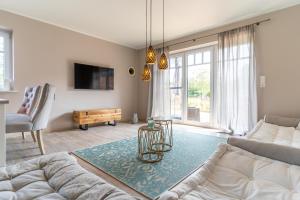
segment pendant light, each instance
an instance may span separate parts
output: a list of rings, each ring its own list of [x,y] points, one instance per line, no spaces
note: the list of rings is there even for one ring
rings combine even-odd
[[[155,64],[156,60],[156,54],[154,48],[152,46],[152,0],[150,0],[150,44],[146,52],[146,64],[150,64],[151,65]]]
[[[142,80],[145,81],[150,81],[151,77],[151,70],[148,64],[147,63],[147,57],[145,57],[146,64],[145,64],[143,69]],[[147,39],[148,22],[148,0],[146,0],[146,36],[145,49],[146,55],[147,53],[147,41],[148,37]]]
[[[149,65],[145,64],[144,66],[142,78],[143,81],[150,81],[151,79],[151,75],[152,77],[151,72],[151,70]]]
[[[164,70],[168,68],[168,62],[167,57],[164,50],[164,20],[165,22],[164,17],[164,0],[163,1],[163,47],[161,56],[159,60],[158,68],[162,70]]]

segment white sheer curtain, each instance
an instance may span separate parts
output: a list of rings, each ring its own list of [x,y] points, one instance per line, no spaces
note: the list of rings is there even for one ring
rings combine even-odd
[[[255,29],[254,24],[240,28],[225,32],[219,34],[218,45],[218,58],[215,70],[214,71],[214,111],[213,115],[214,125],[217,127],[233,131],[234,134],[241,134],[252,129],[257,121],[257,105],[256,82],[256,70],[254,48],[254,37]]]
[[[169,81],[169,77],[170,75],[169,70],[169,66],[166,70],[162,70],[158,69],[157,65],[157,61],[156,64],[152,66],[152,78],[150,84],[149,90],[148,109],[148,117],[158,117],[162,118],[162,117],[166,118],[170,117],[170,98]],[[157,60],[158,62],[162,51],[163,50],[159,49],[156,51],[157,55]],[[165,49],[165,52],[168,58],[168,53]]]

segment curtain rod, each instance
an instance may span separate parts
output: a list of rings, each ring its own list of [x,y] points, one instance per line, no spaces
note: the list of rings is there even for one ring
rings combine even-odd
[[[233,29],[232,29],[220,32],[207,35],[191,39],[180,42],[175,43],[173,44],[167,45],[167,48],[180,44],[191,42],[195,42],[197,40],[208,37],[212,36],[217,35],[220,33],[233,30],[238,28],[243,27],[243,26],[238,27]],[[245,26],[250,25],[256,24],[258,26],[262,23],[267,22],[271,20],[272,19],[268,18],[266,19],[249,24],[245,25],[244,26]]]

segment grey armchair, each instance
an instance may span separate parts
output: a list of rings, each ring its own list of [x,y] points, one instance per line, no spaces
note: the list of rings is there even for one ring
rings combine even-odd
[[[33,115],[34,112],[37,107],[41,93],[42,86],[34,86],[32,87],[27,87],[25,88],[24,97],[21,106],[18,110],[17,113],[10,113],[6,115],[6,118],[10,121],[25,121],[31,119],[32,119]],[[24,131],[21,130],[29,129],[22,126],[28,126],[28,124],[26,124],[22,123],[14,126],[10,126],[6,127],[8,128],[7,132],[11,133],[12,132],[22,132],[22,136],[24,140],[25,138]],[[36,142],[36,140],[35,136],[33,132],[31,132],[31,135],[34,142]]]
[[[45,154],[41,131],[47,128],[47,126],[49,119],[52,106],[54,99],[55,91],[55,87],[47,83],[44,86],[36,108],[33,112],[31,116],[23,114],[15,114],[7,115],[6,124],[6,133],[25,132],[31,132],[33,136],[36,131],[37,140],[41,153],[41,154]]]

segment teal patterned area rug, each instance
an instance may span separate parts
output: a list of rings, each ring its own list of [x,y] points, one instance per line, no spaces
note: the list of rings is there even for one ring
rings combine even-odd
[[[218,137],[194,133],[174,131],[174,144],[172,150],[164,154],[163,160],[157,163],[151,164],[141,162],[137,158],[137,138],[133,138],[96,146],[80,150],[75,151],[74,154],[96,167],[119,180],[138,192],[152,199],[156,198],[165,191],[171,188],[202,165],[216,149],[219,143],[226,143],[226,139]]]

